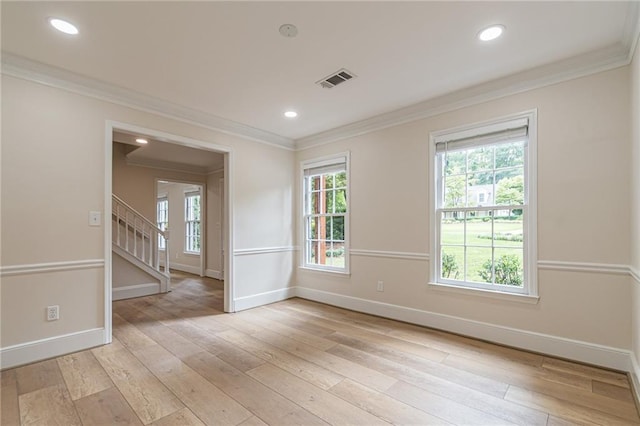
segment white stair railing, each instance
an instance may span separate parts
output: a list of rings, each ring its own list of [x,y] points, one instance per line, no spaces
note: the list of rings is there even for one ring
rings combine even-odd
[[[164,231],[125,202],[116,195],[112,195],[112,219],[115,223],[114,231],[112,237],[112,242],[121,249],[127,252],[148,266],[155,270],[168,276],[169,274],[169,251],[168,247],[169,231]],[[164,272],[160,268],[160,254],[159,243],[161,238],[165,239],[164,258]]]

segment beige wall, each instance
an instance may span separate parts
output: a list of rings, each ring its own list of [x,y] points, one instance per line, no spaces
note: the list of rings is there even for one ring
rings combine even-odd
[[[634,270],[636,275],[636,279],[631,278],[631,282],[633,294],[632,317],[633,332],[632,336],[633,342],[633,348],[638,366],[640,363],[640,281],[637,280],[640,275],[640,42],[636,48],[633,62],[631,66],[631,110],[630,114],[631,120],[631,142],[632,146],[631,151],[631,164],[632,176],[631,201],[632,205],[631,214],[632,221],[631,226],[631,266]]]
[[[104,259],[104,227],[88,227],[89,210],[104,211],[105,187],[105,127],[108,119],[228,147],[233,151],[233,169],[231,179],[234,189],[235,245],[237,249],[293,245],[292,186],[294,171],[294,154],[290,151],[261,144],[122,106],[20,79],[2,75],[2,161],[1,168],[2,202],[1,223],[3,266],[23,265],[21,274],[2,278],[2,318],[0,344],[2,348],[104,326],[104,269],[99,267],[44,273],[29,272],[29,266],[52,262],[76,262],[89,259]],[[246,296],[290,286],[290,271],[273,268],[264,273],[267,279],[258,286],[252,276],[237,274],[235,281],[237,292]],[[149,181],[149,191],[140,207],[142,213],[154,215],[153,183]],[[60,304],[62,319],[49,323],[45,322],[45,307],[52,304]],[[242,267],[257,269],[265,255],[257,255],[250,259],[245,256]],[[291,264],[291,252],[282,252],[277,255]],[[114,190],[120,191],[127,200],[132,198],[114,182]]]
[[[618,69],[530,91],[433,117],[304,150],[296,154],[299,161],[349,150],[351,154],[351,249],[427,253],[430,247],[428,183],[431,172],[428,153],[430,132],[492,119],[536,108],[538,112],[538,260],[614,264],[628,264],[630,211],[629,195],[631,175],[629,160],[629,67]],[[426,287],[430,264],[424,260],[388,259],[351,255],[351,275],[346,277],[297,269],[297,282],[299,286],[512,328],[625,349],[630,349],[631,322],[630,289],[628,276],[579,272],[544,270],[539,271],[539,304],[529,304],[449,293]],[[385,280],[385,292],[376,292],[377,280]]]

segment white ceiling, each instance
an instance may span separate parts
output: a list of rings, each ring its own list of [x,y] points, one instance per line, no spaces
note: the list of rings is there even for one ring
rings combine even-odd
[[[143,135],[134,135],[123,132],[113,132],[113,141],[130,145],[135,148],[129,151],[126,155],[126,160],[128,164],[200,174],[205,174],[223,169],[224,165],[224,156],[220,153],[159,141],[149,137],[144,136],[148,140],[148,144],[142,145],[135,141],[136,138]]]
[[[450,93],[540,67],[558,73],[571,71],[547,66],[562,60],[568,66],[586,66],[585,60],[604,61],[628,55],[637,33],[638,12],[637,1],[581,2],[253,2],[2,2],[2,53],[57,67],[180,107],[185,107],[214,117],[222,125],[235,125],[239,133],[249,133],[252,128],[295,141]],[[343,67],[357,74],[357,78],[332,89],[322,89],[313,83]],[[53,16],[68,19],[78,26],[80,35],[72,37],[55,32],[45,20]],[[481,43],[475,38],[479,30],[495,22],[507,26],[503,37],[491,43]],[[286,22],[296,25],[300,32],[296,38],[282,38],[277,29]],[[297,119],[284,119],[283,112],[292,108],[300,113]]]

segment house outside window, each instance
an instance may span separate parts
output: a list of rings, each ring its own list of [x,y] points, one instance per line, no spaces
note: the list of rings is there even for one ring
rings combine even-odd
[[[157,201],[157,225],[162,231],[166,231],[168,226],[168,201],[167,197],[159,197]],[[165,237],[159,236],[158,243],[158,247],[161,251],[166,249],[166,242]]]
[[[431,268],[431,284],[463,287],[507,293],[516,293],[537,296],[536,253],[536,196],[535,185],[536,155],[536,116],[535,111],[506,119],[432,134],[431,150],[434,167],[434,175],[432,190],[435,208],[432,214],[433,256]]]
[[[348,235],[349,221],[348,196],[349,192],[348,163],[349,155],[347,153],[333,157],[305,162],[302,163],[303,185],[303,233],[304,237],[303,248],[303,267],[320,270],[347,273],[349,269],[349,248]]]
[[[187,253],[200,254],[200,237],[201,239],[200,220],[201,209],[200,200],[200,192],[189,192],[185,194],[185,252]]]

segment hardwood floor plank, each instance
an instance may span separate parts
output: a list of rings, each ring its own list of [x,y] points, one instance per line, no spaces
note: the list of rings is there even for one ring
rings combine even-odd
[[[301,379],[286,371],[268,363],[247,372],[248,374],[272,389],[306,409],[330,424],[377,425],[384,425],[388,423],[373,415]]]
[[[423,411],[433,416],[454,424],[471,425],[480,425],[484,424],[496,425],[513,424],[503,419],[439,395],[439,394],[414,386],[404,382],[400,381],[385,393],[397,400]],[[546,415],[543,421],[545,422],[540,424],[546,424]]]
[[[91,352],[83,351],[58,358],[57,362],[72,399],[76,400],[84,397],[104,390],[114,386],[114,385],[102,367]]]
[[[442,419],[427,413],[410,405],[401,402],[385,394],[373,390],[357,383],[349,379],[346,379],[329,389],[331,393],[360,408],[390,423],[396,424],[423,425],[449,425],[451,424]]]
[[[253,416],[240,424],[239,426],[267,426],[267,423],[263,422],[261,419],[256,416]]]
[[[295,314],[296,313],[286,310],[287,303],[292,299],[287,300],[287,301],[264,306],[258,309],[265,310],[261,312],[267,318],[277,322],[281,322],[289,325],[297,329],[319,337],[323,337],[333,333],[336,330],[330,328],[324,327],[314,323],[313,321]]]
[[[15,369],[2,371],[0,374],[0,424],[5,425],[18,425],[20,422],[20,414],[18,400],[18,389]]]
[[[543,368],[562,371],[580,375],[614,385],[629,388],[630,386],[628,378],[625,374],[572,362],[549,357],[544,357]]]
[[[57,363],[55,359],[51,359],[17,368],[16,373],[18,392],[19,395],[52,386],[64,385],[64,380]]]
[[[112,317],[112,334],[126,347],[130,350],[134,350],[155,345],[157,344],[150,338],[116,312],[113,312]]]
[[[200,353],[185,359],[185,363],[201,375],[244,406],[262,420],[272,425],[326,425],[326,423],[316,416],[282,396],[278,393],[235,368],[231,365],[209,353]]]
[[[398,380],[377,371],[315,348],[276,333],[263,329],[259,334],[254,337],[272,345],[333,372],[339,375],[350,378],[364,385],[380,391],[385,391]]]
[[[205,426],[205,424],[192,412],[187,408],[184,408],[179,410],[174,413],[160,419],[152,423],[153,426]]]
[[[21,394],[19,398],[21,425],[74,426],[82,426],[74,405],[64,384],[60,384],[38,389],[27,393]]]
[[[327,337],[339,343],[382,358],[401,364],[442,379],[490,394],[499,398],[503,397],[508,387],[505,382],[486,377],[441,363],[431,361],[411,353],[407,353],[391,347],[373,344],[354,335],[350,337],[340,333],[336,333]]]
[[[80,418],[84,425],[109,425],[114,424],[123,425],[140,426],[143,424],[115,386],[109,388],[83,397],[75,401],[75,405]]]
[[[216,335],[264,360],[289,372],[323,389],[327,389],[341,381],[344,377],[330,371],[324,368],[300,358],[285,351],[279,349],[274,346],[263,342],[248,335],[235,330],[229,330]]]
[[[371,367],[399,380],[466,406],[481,411],[510,423],[524,425],[545,425],[547,417],[545,413],[538,410],[523,407],[519,405],[477,390],[472,389],[420,371],[395,362],[342,345],[329,349],[331,353]]]
[[[157,378],[170,390],[202,421],[208,425],[218,424],[235,425],[251,417],[252,413],[193,370],[179,359],[164,348],[158,346],[141,349],[133,354],[152,371]]]
[[[582,424],[619,425],[636,425],[640,423],[628,420],[593,409],[572,403],[550,396],[519,388],[511,385],[504,399],[520,404],[545,411],[552,415],[574,422]]]
[[[184,407],[183,403],[172,393],[135,357],[126,349],[113,344],[94,349],[92,352],[130,405],[144,424],[148,424],[174,412]]]
[[[611,384],[594,379],[592,385],[593,393],[601,395],[621,401],[628,402],[634,404],[634,399],[632,391],[629,388]]]

